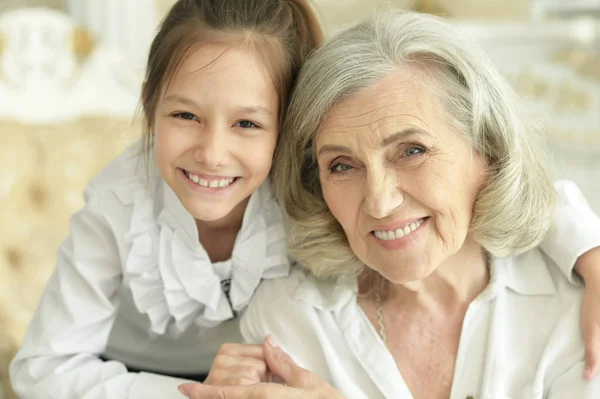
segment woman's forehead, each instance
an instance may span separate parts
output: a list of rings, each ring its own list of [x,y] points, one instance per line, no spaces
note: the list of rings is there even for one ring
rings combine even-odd
[[[405,121],[425,127],[430,119],[437,117],[438,101],[432,91],[424,89],[423,85],[414,80],[409,80],[402,76],[391,76],[367,88],[348,96],[337,103],[329,110],[320,127],[320,132],[334,131],[347,129],[378,126]]]

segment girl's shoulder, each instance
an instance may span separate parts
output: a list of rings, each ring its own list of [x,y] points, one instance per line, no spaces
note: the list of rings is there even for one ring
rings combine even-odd
[[[110,193],[117,196],[123,203],[129,203],[133,201],[133,197],[143,191],[155,186],[160,177],[154,165],[152,158],[146,156],[143,146],[142,140],[138,139],[127,148],[99,172],[92,180],[86,189],[86,197],[94,195],[98,195],[103,196]]]

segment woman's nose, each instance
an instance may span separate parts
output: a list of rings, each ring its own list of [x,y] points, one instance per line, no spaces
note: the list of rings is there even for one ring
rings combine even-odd
[[[367,213],[371,216],[377,219],[382,219],[394,213],[404,202],[404,194],[399,186],[395,172],[376,172],[370,174],[367,179],[366,193],[364,206]]]

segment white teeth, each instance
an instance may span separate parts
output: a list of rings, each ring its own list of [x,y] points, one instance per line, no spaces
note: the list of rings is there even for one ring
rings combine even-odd
[[[402,238],[410,234],[415,231],[424,223],[424,218],[410,224],[406,226],[397,228],[395,231],[374,231],[375,236],[379,239],[388,241]]]
[[[186,171],[185,173],[188,178],[192,181],[200,186],[204,187],[215,188],[223,188],[227,187],[232,184],[235,179],[234,178],[213,180],[209,181],[198,176],[190,173]]]

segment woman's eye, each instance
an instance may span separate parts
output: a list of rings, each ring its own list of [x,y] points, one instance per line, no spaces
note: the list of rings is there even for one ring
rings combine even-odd
[[[180,112],[182,113],[178,113],[174,114],[174,116],[181,119],[188,120],[192,121],[197,120],[196,116],[190,113],[184,112]]]
[[[416,146],[412,146],[404,151],[402,155],[405,156],[412,156],[421,154],[425,152],[423,148]]]
[[[332,167],[330,169],[331,172],[336,173],[341,173],[346,172],[352,169],[353,168],[349,165],[341,163],[337,163],[339,164],[336,164]]]
[[[234,125],[245,129],[256,128],[260,127],[256,124],[250,121],[246,120],[243,120],[238,122]]]

